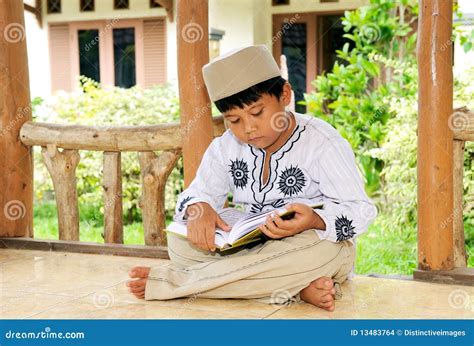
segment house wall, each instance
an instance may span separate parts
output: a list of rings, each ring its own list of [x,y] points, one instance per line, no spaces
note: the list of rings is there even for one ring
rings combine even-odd
[[[220,43],[220,52],[225,53],[234,48],[252,44],[266,44],[270,50],[273,42],[272,33],[272,18],[273,14],[293,13],[342,11],[356,8],[367,3],[370,0],[341,0],[336,3],[321,3],[317,0],[290,0],[291,5],[272,6],[272,0],[209,0],[209,27],[226,31]],[[96,0],[96,7],[94,12],[79,12],[79,0],[62,0],[62,14],[47,14],[44,0],[43,10],[44,22],[43,28],[39,29],[35,18],[32,14],[25,12],[27,42],[29,58],[31,90],[32,96],[47,96],[50,92],[50,79],[47,28],[49,23],[101,20],[117,18],[121,19],[155,17],[167,17],[166,11],[161,8],[149,9],[149,0],[130,0],[130,10],[113,10],[113,0]],[[177,65],[176,20],[171,22],[166,18],[167,62],[167,77],[169,81],[177,80]],[[464,53],[461,46],[455,45],[455,72],[459,73],[468,66],[474,64],[474,52]],[[462,12],[474,18],[474,0],[459,0],[459,5]],[[474,27],[471,21],[462,25],[470,30]],[[174,15],[176,19],[176,1],[175,1]]]
[[[29,70],[30,90],[31,97],[45,97],[49,95],[51,88],[50,67],[47,31],[40,28],[35,16],[31,13],[25,11],[25,29],[27,46]]]
[[[253,25],[254,29],[254,44],[265,44],[271,50],[272,44],[274,40],[272,36],[272,16],[275,14],[299,13],[312,12],[329,12],[338,11],[343,12],[344,10],[355,9],[369,2],[366,0],[341,0],[336,3],[320,3],[319,1],[297,0],[291,0],[289,5],[272,6],[272,0],[254,0],[254,13],[259,14],[255,16]]]
[[[209,27],[226,31],[220,43],[220,52],[224,53],[234,48],[254,44],[266,44],[271,50],[272,38],[272,15],[278,13],[285,13],[329,11],[356,8],[366,1],[364,0],[342,0],[338,3],[321,3],[317,0],[291,0],[291,4],[287,6],[272,6],[272,0],[209,0]],[[62,14],[46,14],[46,0],[44,0],[43,11],[44,24],[41,31],[33,15],[27,12],[26,19],[27,40],[30,59],[30,76],[32,96],[46,96],[50,93],[51,87],[48,45],[48,24],[69,22],[103,20],[155,17],[168,17],[164,8],[149,8],[149,0],[130,0],[130,10],[113,10],[113,0],[95,0],[95,12],[79,12],[79,0],[62,0]],[[167,80],[172,81],[177,79],[177,55],[176,20],[170,22],[167,18],[166,22],[167,60]],[[174,15],[176,18],[176,0],[174,6]]]

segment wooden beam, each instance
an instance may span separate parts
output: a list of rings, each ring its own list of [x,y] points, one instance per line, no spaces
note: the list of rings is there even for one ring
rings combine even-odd
[[[449,127],[449,119],[453,112],[453,88],[452,55],[451,49],[441,49],[447,42],[451,42],[452,34],[452,0],[420,0],[420,11],[418,33],[418,53],[419,84],[418,103],[419,107],[418,132],[418,156],[417,160],[418,188],[418,268],[422,270],[449,270],[454,268],[453,243],[453,135]]]
[[[36,18],[40,27],[42,27],[42,0],[35,0],[35,6],[32,6],[28,4],[24,3],[24,10],[29,12],[35,15]]]
[[[453,215],[453,233],[454,251],[453,255],[454,257],[454,266],[457,268],[467,267],[467,258],[465,242],[464,226],[463,222],[464,200],[463,196],[464,192],[464,155],[465,143],[464,141],[454,140],[453,145],[453,157],[454,161],[453,176],[453,189],[454,193],[453,206],[454,210]]]
[[[474,112],[470,110],[466,107],[462,107],[454,110],[454,112],[450,118],[449,125],[453,132],[454,139],[462,141],[474,141]]]
[[[21,143],[19,139],[20,129],[24,123],[32,119],[29,84],[27,52],[25,30],[23,1],[0,0],[0,192],[0,236],[33,236],[33,171],[32,150]]]
[[[54,251],[107,255],[154,258],[168,259],[167,247],[158,246],[131,245],[113,244],[104,244],[85,242],[64,241],[56,240],[45,240],[25,238],[0,238],[0,249],[20,249],[29,250]]]
[[[195,119],[191,119],[188,126],[180,127],[179,123],[174,123],[144,126],[122,126],[102,127],[73,125],[55,124],[35,122],[28,122],[23,125],[20,132],[20,139],[26,145],[31,146],[35,145],[42,146],[46,146],[52,144],[59,148],[67,149],[82,150],[107,151],[109,152],[118,151],[131,151],[136,152],[145,151],[168,150],[181,149],[183,137],[188,134],[195,124]],[[211,124],[211,136],[219,136],[226,130],[222,116],[212,117]],[[194,139],[189,142],[194,143]]]
[[[64,150],[61,152],[53,145],[48,145],[47,147],[43,147],[41,152],[46,166],[51,176],[54,188],[58,215],[59,240],[73,240],[78,241],[80,237],[79,222],[79,213],[77,193],[76,174],[76,168],[80,160],[80,156],[77,150]]]
[[[414,279],[420,281],[427,281],[436,283],[447,284],[474,286],[474,268],[455,268],[455,269],[444,271],[435,271],[431,270],[429,271],[419,270],[415,271],[414,275]]]
[[[142,214],[146,245],[166,245],[166,236],[163,231],[165,227],[166,210],[165,207],[165,188],[168,178],[181,154],[179,150],[174,151],[165,151],[157,155],[153,152],[139,152],[139,160],[141,171],[142,193],[140,200],[139,205],[142,210]]]
[[[103,168],[104,212],[104,241],[107,243],[115,243],[119,244],[123,243],[123,223],[122,218],[123,214],[122,191],[121,152],[103,152]]]
[[[208,27],[208,0],[177,0],[177,20],[178,74],[182,137],[184,173],[184,186],[188,186],[194,178],[202,157],[213,137],[212,133],[211,103],[206,90],[202,74],[202,68],[209,60]]]
[[[156,3],[162,6],[166,11],[168,16],[168,20],[171,22],[173,22],[173,0],[154,0],[155,2]]]

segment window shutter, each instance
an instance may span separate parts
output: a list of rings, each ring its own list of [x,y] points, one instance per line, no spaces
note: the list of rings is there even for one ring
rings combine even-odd
[[[166,82],[166,57],[167,59],[166,48],[165,19],[160,19],[158,20],[145,20],[143,25],[144,39],[144,87],[147,88],[157,84],[162,84]]]
[[[49,30],[49,38],[50,48],[49,46],[51,69],[51,83],[52,91],[60,90],[71,91],[71,65],[69,31],[69,25],[50,25]]]

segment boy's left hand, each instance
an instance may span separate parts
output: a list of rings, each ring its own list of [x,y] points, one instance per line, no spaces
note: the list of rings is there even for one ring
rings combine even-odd
[[[275,212],[272,219],[271,215],[267,216],[266,224],[260,226],[260,227],[264,234],[271,238],[277,239],[292,236],[308,229],[315,228],[324,230],[326,228],[324,222],[319,215],[314,212],[312,208],[307,205],[300,203],[292,203],[285,206],[285,209],[295,211],[295,214],[293,218],[288,220],[284,220],[278,215]]]

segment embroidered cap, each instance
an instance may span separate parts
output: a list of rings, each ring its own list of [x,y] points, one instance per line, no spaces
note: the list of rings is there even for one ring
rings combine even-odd
[[[203,76],[211,101],[214,102],[235,94],[257,84],[267,80],[281,75],[278,65],[265,45],[256,45],[233,50],[216,58],[209,63],[203,66]]]

